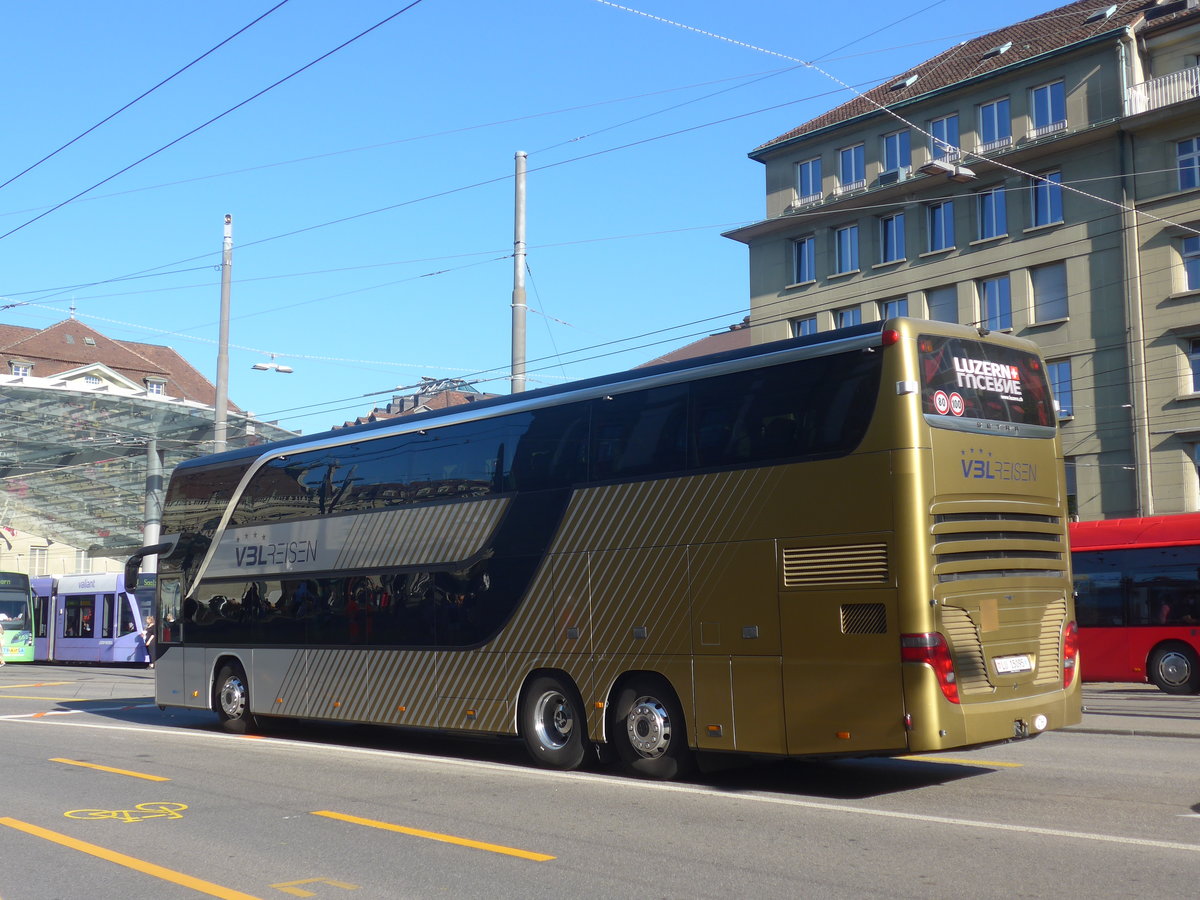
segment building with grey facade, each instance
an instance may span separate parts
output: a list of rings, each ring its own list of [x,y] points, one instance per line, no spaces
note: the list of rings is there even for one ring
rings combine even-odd
[[[1110,5],[1079,1],[960,44],[753,150],[750,156],[766,167],[766,218],[726,235],[749,246],[752,338],[756,343],[902,314],[966,323],[1027,337],[1039,345],[1047,361],[1059,408],[1073,510],[1082,520],[1200,510],[1200,8],[1196,0],[1156,3],[1140,0]]]

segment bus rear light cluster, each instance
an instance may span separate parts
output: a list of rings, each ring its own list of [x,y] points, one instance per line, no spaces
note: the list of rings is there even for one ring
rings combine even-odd
[[[923,663],[931,666],[937,676],[939,685],[944,696],[952,703],[960,702],[955,670],[948,645],[943,635],[934,631],[933,633],[906,634],[901,636],[901,657],[903,662]]]
[[[1063,656],[1062,665],[1064,690],[1070,687],[1076,675],[1079,652],[1078,629],[1075,621],[1069,621],[1063,628]]]

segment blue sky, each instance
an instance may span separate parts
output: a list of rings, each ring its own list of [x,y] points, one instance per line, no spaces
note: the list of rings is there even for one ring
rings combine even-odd
[[[850,97],[836,82],[787,58],[818,62],[841,81],[866,89],[960,41],[1053,8],[1043,1],[971,6],[936,0],[845,5],[715,0],[635,0],[620,7],[600,0],[425,0],[293,77],[286,77],[407,6],[405,0],[288,0],[252,27],[71,146],[0,189],[0,322],[41,328],[67,317],[73,303],[78,318],[110,337],[171,345],[211,379],[215,377],[223,216],[235,217],[229,397],[242,408],[311,434],[353,418],[423,377],[479,379],[478,390],[506,393],[510,349],[514,152],[528,151],[528,383],[530,388],[627,368],[738,321],[749,312],[747,249],[719,235],[764,214],[763,170],[747,152]],[[274,7],[278,0],[231,3],[49,0],[6,5],[3,183],[108,116]],[[284,82],[63,207],[57,206],[286,78]],[[252,371],[272,356],[294,374]]]

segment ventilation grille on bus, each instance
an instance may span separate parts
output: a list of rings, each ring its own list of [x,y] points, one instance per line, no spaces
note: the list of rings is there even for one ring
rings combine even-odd
[[[783,570],[784,586],[789,588],[839,584],[886,583],[889,579],[886,544],[879,543],[806,548],[784,548],[783,553]]]
[[[993,686],[988,676],[986,660],[976,624],[967,610],[958,607],[944,606],[941,613],[943,630],[953,652],[959,690],[963,695],[993,691]]]
[[[1061,677],[1062,647],[1062,637],[1067,611],[1067,602],[1063,599],[1046,607],[1041,622],[1039,636],[1039,651],[1037,672],[1033,682],[1037,685],[1056,683]]]
[[[1003,512],[939,512],[935,511],[933,532],[935,573],[939,581],[1020,576],[1062,576],[1066,569],[1066,552],[1061,516],[1054,514]]]
[[[841,630],[843,634],[887,634],[887,621],[885,604],[879,603],[862,603],[860,604],[842,604],[840,608]]]

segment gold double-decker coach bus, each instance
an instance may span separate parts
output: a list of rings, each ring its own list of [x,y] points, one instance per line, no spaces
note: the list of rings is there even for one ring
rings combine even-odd
[[[214,710],[230,731],[245,731],[269,715],[520,736],[540,764],[570,770],[594,753],[646,778],[675,778],[703,751],[766,756],[910,754],[1022,738],[1081,720],[1060,444],[1044,366],[1030,342],[962,326],[895,319],[192,460],[171,476],[163,517],[164,542],[134,555],[159,554],[156,703]]]

